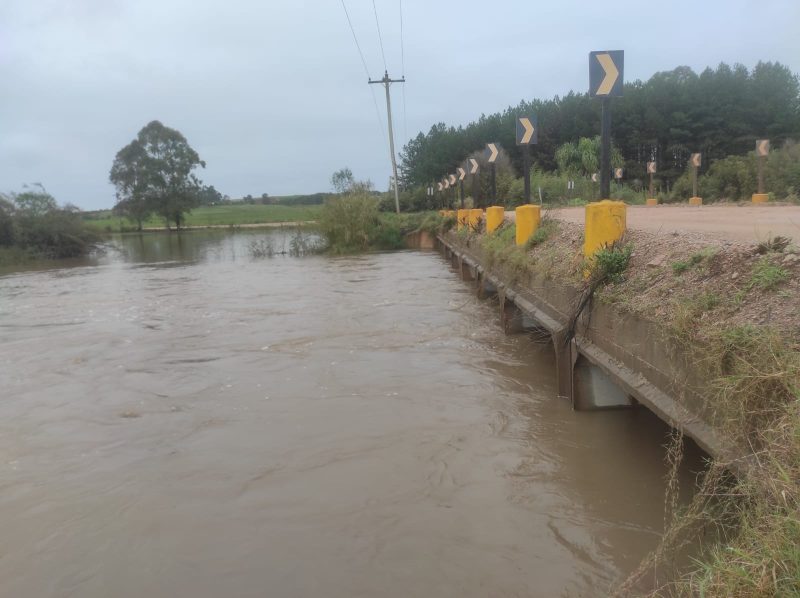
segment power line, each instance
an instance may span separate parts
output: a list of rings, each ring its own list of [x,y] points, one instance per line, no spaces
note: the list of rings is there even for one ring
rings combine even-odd
[[[401,72],[402,78],[405,78],[404,51],[403,18],[402,0],[399,0],[400,18],[400,30],[401,52]],[[406,111],[406,99],[405,86],[404,84],[402,90],[403,112],[404,138],[407,142],[408,138],[407,120]]]
[[[362,51],[355,32],[348,12],[345,4],[344,0],[340,0],[343,7],[349,26],[364,68],[367,75],[368,79],[371,78],[368,69],[367,64]]]
[[[403,17],[402,0],[399,1],[400,17],[400,30],[401,52],[401,64],[402,76],[404,77],[405,66],[404,65],[404,53],[403,30]]]
[[[375,4],[375,0],[372,1],[374,12],[380,45],[383,62],[386,71],[388,71],[384,50],[379,22],[376,5]]]
[[[365,58],[361,49],[351,20],[347,9],[344,0],[340,0],[345,13],[352,35],[368,79],[371,79]],[[387,138],[382,122],[380,112],[375,94],[374,89],[370,87],[370,91],[373,100],[380,131],[385,142]]]

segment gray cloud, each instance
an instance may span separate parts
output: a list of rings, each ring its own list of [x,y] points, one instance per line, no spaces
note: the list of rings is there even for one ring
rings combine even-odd
[[[302,193],[328,189],[330,173],[347,164],[360,178],[370,178],[384,189],[390,172],[386,145],[382,88],[373,85],[380,110],[379,118],[339,0],[305,2],[178,0],[3,0],[0,14],[0,190],[18,190],[24,182],[42,181],[60,202],[71,202],[88,209],[112,206],[113,189],[106,179],[113,155],[153,118],[182,131],[208,164],[201,178],[229,195]],[[485,2],[428,2],[404,0],[406,110],[399,87],[392,88],[398,144],[436,122],[463,123],[526,98],[546,97],[586,88],[587,54],[591,49],[626,49],[626,78],[647,78],[655,72],[686,63],[698,70],[722,61],[753,66],[759,59],[780,61],[800,72],[800,43],[793,29],[800,20],[800,5],[794,0],[777,1],[673,2],[650,14],[640,1],[589,3],[570,0],[547,4],[527,1]],[[383,73],[371,0],[345,0],[373,78]],[[390,75],[401,75],[399,1],[376,0]]]

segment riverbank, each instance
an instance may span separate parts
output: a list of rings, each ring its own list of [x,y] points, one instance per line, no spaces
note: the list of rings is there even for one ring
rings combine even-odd
[[[721,541],[704,545],[698,566],[677,576],[659,589],[658,594],[737,596],[792,595],[800,583],[800,525],[798,521],[800,490],[800,316],[795,303],[800,291],[800,249],[777,237],[760,244],[723,240],[698,233],[660,233],[640,230],[628,232],[622,245],[605,256],[604,262],[617,264],[615,275],[599,280],[594,274],[587,280],[584,272],[598,267],[586,263],[582,256],[583,229],[577,224],[549,219],[526,247],[515,246],[513,222],[490,236],[454,230],[445,234],[448,241],[474,257],[483,269],[518,292],[541,296],[544,290],[559,289],[567,322],[574,317],[576,334],[600,343],[597,330],[613,320],[613,330],[644,328],[652,335],[627,352],[632,360],[642,360],[662,346],[661,362],[642,366],[646,380],[667,393],[686,414],[671,421],[678,431],[668,454],[679,458],[682,432],[690,432],[699,423],[711,429],[722,447],[699,486],[693,503],[680,513],[669,507],[664,517],[672,522],[660,546],[618,592],[628,595],[642,577],[661,571],[688,538],[719,537]],[[611,345],[609,352],[626,350]],[[585,305],[582,315],[575,307]]]
[[[322,205],[300,206],[265,205],[237,204],[233,205],[205,206],[197,208],[186,214],[185,223],[187,229],[197,228],[263,226],[315,221],[321,213]],[[114,216],[110,210],[106,210],[84,214],[83,219],[87,226],[102,232],[125,232],[136,231],[136,224],[124,218]],[[166,230],[164,220],[152,216],[142,224],[145,230]]]

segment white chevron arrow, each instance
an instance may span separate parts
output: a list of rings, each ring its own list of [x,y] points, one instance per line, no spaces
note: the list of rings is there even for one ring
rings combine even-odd
[[[525,117],[522,117],[518,120],[525,130],[521,140],[521,144],[529,144],[534,132],[534,127],[529,118]]]
[[[757,140],[757,156],[764,156],[768,155],[769,151],[769,139],[763,139],[761,140]]]
[[[495,163],[499,152],[497,146],[493,143],[489,143],[487,147],[489,148],[490,154],[488,161],[490,163]]]
[[[695,168],[699,168],[701,165],[701,154],[699,153],[695,153],[691,155],[691,163]]]
[[[611,56],[607,53],[597,54],[596,57],[604,71],[605,75],[596,92],[596,95],[608,95],[611,91],[619,75],[619,72]]]
[[[647,163],[647,173],[652,174],[656,173],[656,163],[653,161]]]
[[[474,158],[470,158],[469,160],[471,165],[469,173],[472,174],[476,174],[478,171],[479,166],[478,162]]]
[[[458,179],[459,181],[463,181],[465,177],[466,173],[464,169],[462,167],[458,167],[457,169],[458,175]]]
[[[452,174],[450,175],[449,176],[449,181],[450,185],[455,185],[456,180],[456,176]]]

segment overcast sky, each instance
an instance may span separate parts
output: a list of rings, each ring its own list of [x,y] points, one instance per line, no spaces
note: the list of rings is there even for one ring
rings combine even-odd
[[[386,189],[391,169],[385,134],[385,100],[380,86],[369,86],[340,0],[291,1],[253,0],[0,0],[0,191],[18,191],[24,183],[41,182],[62,203],[71,202],[85,209],[111,208],[115,194],[107,176],[115,153],[153,118],[181,131],[208,164],[200,178],[230,196],[307,193],[330,190],[329,175],[342,166]],[[409,137],[439,121],[460,125],[522,100],[587,90],[590,50],[624,49],[626,80],[649,78],[655,72],[686,64],[698,71],[723,61],[753,67],[758,60],[780,61],[800,73],[800,0],[587,1],[583,0],[457,1],[403,0],[405,68],[402,73],[399,0],[375,0],[390,76],[406,75],[405,110],[400,85],[392,87],[397,152]],[[371,0],[345,0],[372,77],[382,77],[384,67]],[[381,111],[379,119],[370,87]]]

